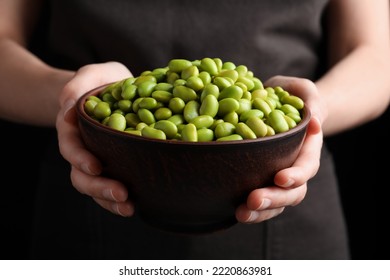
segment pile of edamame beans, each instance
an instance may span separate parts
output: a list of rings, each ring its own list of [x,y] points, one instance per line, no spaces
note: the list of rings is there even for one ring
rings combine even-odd
[[[144,72],[137,77],[131,77],[118,81],[107,86],[96,96],[89,96],[84,104],[85,112],[94,119],[111,128],[143,137],[165,140],[177,140],[193,142],[243,140],[269,136],[286,131],[294,127],[301,121],[304,104],[303,100],[296,96],[290,94],[281,87],[264,87],[262,81],[258,78],[244,65],[236,65],[232,62],[224,62],[218,58],[206,57],[198,60],[175,59],[170,60],[167,66]]]

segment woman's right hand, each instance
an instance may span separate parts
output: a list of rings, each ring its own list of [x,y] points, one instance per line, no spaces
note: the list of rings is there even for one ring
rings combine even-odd
[[[65,86],[59,96],[60,109],[57,116],[56,124],[60,153],[71,165],[71,180],[74,187],[81,193],[91,197],[102,207],[115,214],[127,217],[133,215],[134,211],[134,206],[132,202],[128,200],[128,193],[126,187],[120,182],[101,176],[102,168],[100,161],[91,153],[87,150],[81,138],[77,122],[75,106],[78,98],[87,91],[102,85],[132,76],[131,72],[122,64],[117,62],[106,62],[108,63],[93,64],[85,66],[79,69],[74,76]]]

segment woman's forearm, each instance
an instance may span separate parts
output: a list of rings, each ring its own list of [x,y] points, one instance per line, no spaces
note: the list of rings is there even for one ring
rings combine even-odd
[[[373,120],[379,116],[386,110],[389,105],[390,99],[390,85],[388,76],[390,72],[389,62],[390,60],[389,55],[390,51],[386,48],[377,48],[366,46],[361,46],[356,49],[336,65],[316,83],[325,100],[328,110],[328,116],[323,125],[324,135],[326,136],[335,134],[355,127]]]
[[[62,88],[73,76],[75,72],[52,68],[14,41],[3,37],[0,41],[0,71],[0,92],[7,92],[7,94],[3,94],[3,98],[0,103],[0,118],[15,122],[41,126],[54,126],[57,113],[59,109],[58,95]]]

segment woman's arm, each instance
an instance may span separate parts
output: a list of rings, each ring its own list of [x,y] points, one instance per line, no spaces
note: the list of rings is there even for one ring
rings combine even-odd
[[[385,0],[372,1],[368,0],[357,1],[353,0],[330,0],[328,17],[329,43],[328,49],[329,63],[332,68],[320,79],[316,83],[319,90],[325,101],[328,111],[328,115],[323,125],[324,136],[335,134],[352,128],[368,122],[380,116],[389,106],[390,98],[390,90],[389,75],[390,71],[389,24],[389,1]]]
[[[65,84],[73,77],[74,72],[53,68],[43,62],[26,49],[27,42],[32,32],[39,13],[41,2],[40,0],[32,0],[28,1],[18,0],[2,0],[0,5],[0,92],[2,96],[0,104],[0,118],[16,122],[35,125],[50,126],[54,127],[57,113],[59,109],[58,95]]]

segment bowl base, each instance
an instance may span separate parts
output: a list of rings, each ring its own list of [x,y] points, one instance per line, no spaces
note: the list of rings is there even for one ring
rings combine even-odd
[[[229,228],[238,223],[235,217],[232,217],[222,221],[207,223],[189,223],[185,224],[181,223],[174,223],[167,221],[158,220],[145,216],[141,215],[141,219],[147,224],[154,228],[164,231],[174,233],[188,235],[198,235],[209,234],[221,231]]]

